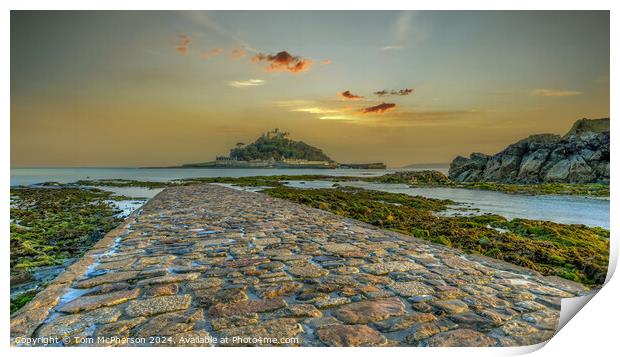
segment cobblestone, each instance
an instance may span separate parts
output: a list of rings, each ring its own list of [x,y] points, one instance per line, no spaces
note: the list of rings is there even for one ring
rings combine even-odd
[[[585,287],[556,277],[544,277],[537,273],[496,260],[468,255],[456,250],[397,233],[383,230],[329,213],[257,193],[244,192],[215,185],[194,185],[168,188],[151,200],[125,224],[109,233],[94,249],[72,267],[11,319],[11,338],[43,336],[66,337],[118,336],[133,337],[159,335],[169,336],[175,344],[209,346],[212,338],[235,336],[259,339],[270,338],[268,345],[313,346],[507,346],[539,343],[552,336],[559,317],[559,299],[585,293]],[[237,343],[213,343],[240,345],[264,345],[250,339]]]

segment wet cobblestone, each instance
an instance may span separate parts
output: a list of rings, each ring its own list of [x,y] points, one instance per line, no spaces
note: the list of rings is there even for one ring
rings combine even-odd
[[[456,250],[371,226],[315,209],[256,193],[237,191],[214,184],[168,188],[153,199],[130,221],[112,232],[83,259],[11,320],[12,337],[84,337],[117,335],[126,337],[167,336],[167,343],[204,346],[211,345],[391,346],[507,346],[539,343],[552,336],[559,317],[559,298],[575,296],[585,291],[583,286],[554,277],[544,277],[532,271],[492,259],[464,254]],[[208,343],[208,338],[245,337],[238,342]],[[102,345],[132,345],[136,343],[110,343]],[[266,337],[269,343],[255,343]]]

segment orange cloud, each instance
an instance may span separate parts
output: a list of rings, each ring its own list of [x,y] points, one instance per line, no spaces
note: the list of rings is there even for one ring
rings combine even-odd
[[[287,71],[293,73],[303,72],[309,70],[314,61],[297,56],[293,56],[286,51],[281,51],[274,55],[270,55],[262,53],[259,53],[252,58],[252,62],[269,62],[269,66],[265,68],[266,71],[271,72],[278,72]]]
[[[345,99],[352,100],[358,100],[363,98],[363,96],[356,95],[352,93],[348,90],[345,91],[338,94]]]
[[[231,52],[231,58],[234,59],[239,59],[246,56],[247,54],[247,52],[243,49],[233,49]]]
[[[178,35],[179,40],[177,44],[176,51],[182,55],[186,55],[189,51],[189,44],[191,43],[191,39],[188,36],[181,34]]]
[[[396,104],[392,103],[382,103],[371,107],[365,108],[361,111],[364,113],[383,113],[392,109],[395,108]]]
[[[405,89],[386,91],[388,90],[383,90],[374,92],[374,94],[380,97],[387,96],[391,96],[395,95],[400,96],[405,96],[410,94],[414,92],[414,90],[413,89],[405,88]]]
[[[324,60],[320,63],[324,65],[328,65],[332,64],[332,61],[328,59]]]
[[[223,53],[223,49],[219,48],[214,48],[208,51],[203,51],[200,55],[201,58],[206,59],[217,56]]]

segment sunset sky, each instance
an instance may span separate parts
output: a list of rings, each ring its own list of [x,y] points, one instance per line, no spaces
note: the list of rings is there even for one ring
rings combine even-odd
[[[11,167],[62,166],[138,166],[171,165],[212,160],[216,155],[224,155],[236,142],[251,142],[263,132],[277,127],[291,133],[292,138],[317,146],[338,162],[384,162],[392,168],[414,163],[446,162],[474,151],[494,153],[513,142],[534,133],[565,133],[576,119],[609,117],[609,12],[566,11],[562,12],[423,11],[417,12],[374,11],[346,12],[235,11],[225,12],[11,12]]]

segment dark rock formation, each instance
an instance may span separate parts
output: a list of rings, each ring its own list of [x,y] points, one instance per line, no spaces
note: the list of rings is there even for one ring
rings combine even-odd
[[[469,158],[460,156],[454,159],[450,166],[449,176],[453,181],[470,182],[479,182],[483,181],[513,183],[531,183],[554,182],[579,183],[609,183],[609,165],[610,145],[609,118],[591,120],[585,119],[578,120],[564,137],[552,134],[532,135],[509,146],[502,151],[492,156],[479,153],[472,153]]]

